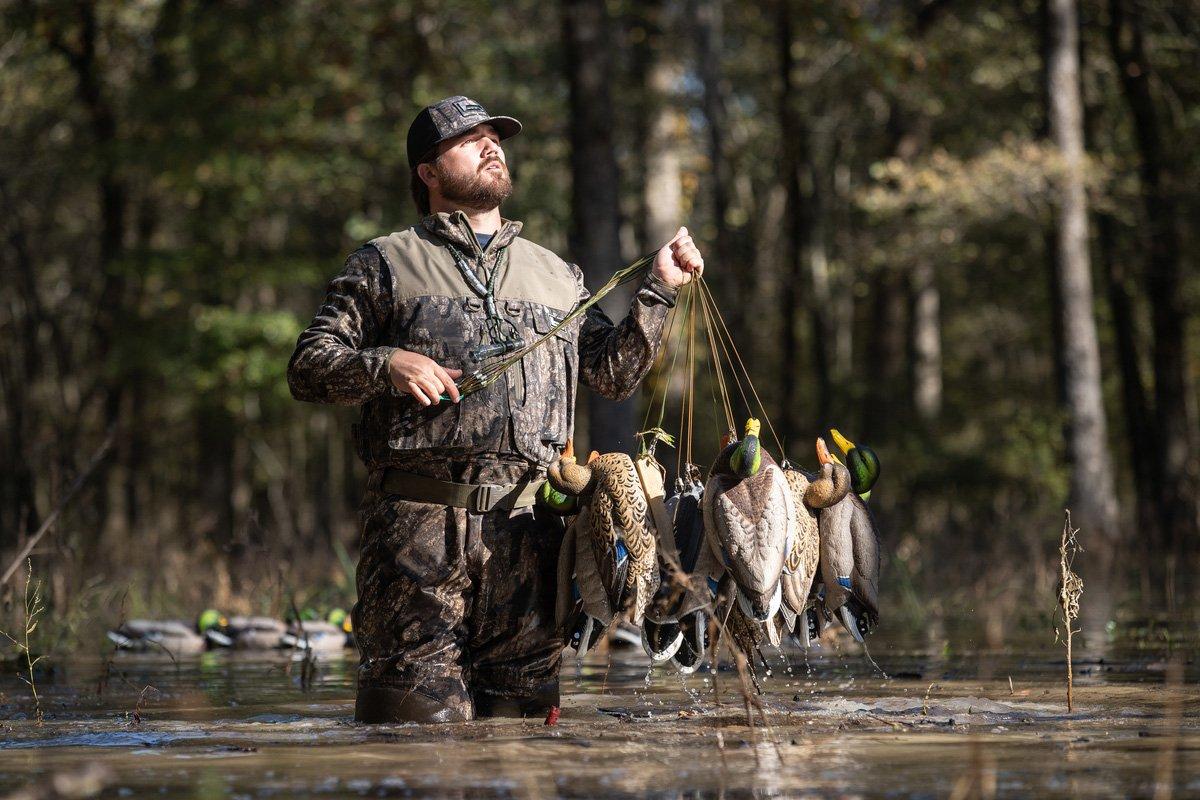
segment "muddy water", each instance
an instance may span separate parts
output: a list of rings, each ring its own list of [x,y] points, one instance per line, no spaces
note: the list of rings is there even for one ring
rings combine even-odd
[[[1060,653],[928,654],[882,638],[871,645],[878,670],[860,655],[840,649],[810,655],[807,666],[802,653],[772,654],[773,674],[762,682],[761,710],[751,705],[752,726],[734,673],[683,677],[662,668],[648,675],[645,658],[631,649],[565,663],[561,721],[548,728],[541,719],[483,721],[462,725],[365,727],[352,723],[354,655],[322,662],[307,689],[285,657],[213,653],[180,662],[143,656],[61,662],[39,684],[47,720],[40,726],[29,717],[29,690],[12,675],[0,675],[0,795],[100,764],[108,776],[103,797],[348,797],[415,796],[483,797],[764,797],[831,796],[872,797],[1023,796],[1117,797],[1154,794],[1157,780],[1176,797],[1200,796],[1200,691],[1194,628],[1189,641],[1176,637],[1169,652],[1162,646],[1113,647],[1104,657],[1079,664],[1075,711],[1065,711]]]

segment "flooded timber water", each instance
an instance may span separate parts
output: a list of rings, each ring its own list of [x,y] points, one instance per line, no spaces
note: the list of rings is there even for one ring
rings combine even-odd
[[[1200,796],[1200,693],[1195,622],[1164,642],[1111,644],[1103,656],[1077,660],[1075,709],[1065,709],[1063,651],[930,653],[880,635],[869,643],[878,668],[847,646],[770,653],[773,674],[764,680],[751,726],[736,672],[703,673],[684,677],[668,667],[649,671],[647,659],[633,647],[592,654],[581,664],[565,653],[561,720],[552,728],[539,719],[499,719],[447,725],[362,726],[352,722],[356,653],[320,662],[310,685],[302,686],[299,665],[289,669],[288,655],[211,652],[191,659],[133,656],[60,662],[38,682],[46,720],[34,720],[28,689],[8,667],[0,679],[0,797],[27,786],[46,791],[55,777],[92,776],[103,786],[101,797],[661,797],[1051,797]]]

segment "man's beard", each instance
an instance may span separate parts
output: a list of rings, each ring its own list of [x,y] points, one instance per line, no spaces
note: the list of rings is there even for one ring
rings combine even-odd
[[[511,195],[513,187],[506,165],[498,160],[484,165],[483,169],[474,174],[456,173],[439,168],[440,193],[445,199],[462,207],[474,210],[489,211],[497,206]],[[490,163],[498,163],[502,168],[494,172],[490,170]]]

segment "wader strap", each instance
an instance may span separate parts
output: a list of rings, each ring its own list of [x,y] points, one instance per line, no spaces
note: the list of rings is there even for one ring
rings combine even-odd
[[[445,481],[392,469],[386,469],[379,485],[384,492],[396,495],[407,500],[462,508],[474,513],[484,513],[499,509],[505,510],[533,505],[541,482],[528,482],[504,485],[488,484],[467,484]]]

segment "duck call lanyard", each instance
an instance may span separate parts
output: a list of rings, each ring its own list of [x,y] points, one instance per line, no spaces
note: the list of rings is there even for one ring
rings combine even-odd
[[[508,253],[507,249],[503,249],[485,285],[479,278],[471,266],[465,254],[452,244],[446,243],[460,273],[469,286],[482,299],[486,315],[486,334],[488,342],[472,348],[469,353],[472,360],[478,362],[514,351],[522,346],[523,342],[513,322],[500,316],[497,310],[494,294],[494,289],[497,277],[507,263]]]

